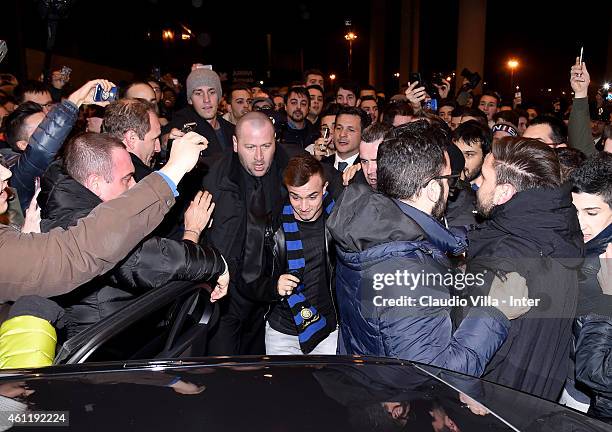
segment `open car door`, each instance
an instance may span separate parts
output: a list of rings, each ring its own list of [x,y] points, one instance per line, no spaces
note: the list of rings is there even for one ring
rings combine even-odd
[[[210,302],[210,287],[205,284],[196,284],[192,282],[172,282],[162,287],[148,292],[140,296],[126,306],[64,342],[57,353],[54,364],[77,364],[86,362],[101,361],[156,359],[170,359],[188,356],[204,355],[208,332],[215,325],[219,315],[218,306]]]

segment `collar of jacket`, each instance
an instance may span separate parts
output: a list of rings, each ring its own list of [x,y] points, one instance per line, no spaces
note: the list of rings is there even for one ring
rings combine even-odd
[[[572,203],[570,190],[572,185],[568,183],[556,188],[537,188],[525,190],[516,194],[507,202],[494,208],[488,221],[478,227],[480,239],[490,239],[509,234],[514,237],[522,239],[534,246],[539,256],[551,256],[557,258],[580,258],[584,256],[584,246],[575,208]]]
[[[612,242],[612,224],[610,224],[601,232],[594,238],[585,244],[585,256],[598,256],[605,252],[608,244]]]
[[[468,244],[466,231],[454,233],[447,229],[435,219],[431,216],[397,199],[393,199],[403,213],[412,219],[422,228],[430,242],[441,251],[456,256],[466,251]]]
[[[135,182],[139,182],[148,175],[154,171],[148,166],[136,155],[130,152],[130,156],[135,170],[134,174],[134,178]]]
[[[241,164],[238,156],[236,152],[232,152],[224,155],[222,160],[218,162],[227,165],[226,171],[227,175],[223,177],[220,183],[220,189],[231,192],[240,192],[240,182],[241,170],[244,169]],[[269,170],[277,169],[282,179],[282,171],[287,164],[289,158],[284,149],[277,143],[273,160]]]
[[[41,206],[42,212],[41,217],[46,220],[51,227],[60,226],[65,228],[71,225],[75,225],[78,219],[88,214],[98,205],[102,202],[99,197],[93,193],[70,176],[64,171],[61,161],[56,161],[50,165],[41,182],[41,192],[38,200]]]

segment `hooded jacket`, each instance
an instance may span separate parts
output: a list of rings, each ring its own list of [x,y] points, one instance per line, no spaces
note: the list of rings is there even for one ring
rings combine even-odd
[[[477,227],[469,233],[468,271],[488,274],[487,282],[491,281],[494,274],[503,277],[507,273],[516,272],[526,279],[530,299],[539,299],[540,303],[521,317],[513,321],[508,337],[487,367],[484,378],[534,395],[557,401],[566,378],[571,340],[571,328],[576,309],[578,290],[578,271],[583,259],[583,242],[575,208],[572,203],[569,184],[555,189],[545,188],[531,189],[517,193],[507,202],[494,208],[487,222]],[[488,292],[489,284],[483,284],[484,293]]]
[[[382,286],[380,282],[397,273],[423,277],[427,275],[453,275],[446,254],[460,254],[467,246],[464,236],[454,235],[431,217],[409,205],[389,198],[366,185],[352,184],[344,192],[327,222],[327,226],[337,245],[336,287],[342,341],[338,349],[343,353],[395,357],[429,364],[477,376],[483,372],[485,365],[505,339],[510,323],[498,309],[490,307],[475,308],[457,330],[453,333],[449,306],[431,304],[432,300],[447,301],[451,299],[448,286],[435,279],[428,282],[421,279],[412,284],[395,280]],[[401,299],[405,297],[413,299],[414,303],[407,305],[381,305],[381,299]]]
[[[199,281],[214,281],[226,268],[220,253],[212,247],[202,247],[188,241],[176,241],[158,237],[149,237],[142,242],[121,262],[109,273],[96,279],[57,299],[58,303],[66,308],[68,333],[70,337],[86,327],[115,312],[136,296],[147,290],[160,287],[173,280]],[[67,174],[59,161],[52,164],[42,180],[39,200],[42,210],[41,231],[46,232],[56,227],[67,228],[76,224],[101,202],[99,198]]]

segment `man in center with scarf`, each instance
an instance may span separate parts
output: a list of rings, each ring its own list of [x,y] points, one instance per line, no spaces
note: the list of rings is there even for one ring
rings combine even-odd
[[[334,251],[325,228],[326,219],[333,209],[334,202],[326,190],[328,186],[321,163],[308,153],[290,158],[283,175],[283,181],[289,196],[281,214],[280,227],[274,235],[276,268],[281,273],[276,284],[271,284],[270,298],[273,302],[268,314],[265,332],[266,355],[282,355],[311,354],[332,355],[336,354],[338,335],[333,291]]]

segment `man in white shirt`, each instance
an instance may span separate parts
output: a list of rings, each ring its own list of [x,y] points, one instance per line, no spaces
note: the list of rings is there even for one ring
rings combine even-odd
[[[334,140],[336,149],[336,153],[332,156],[325,158],[321,161],[324,164],[331,165],[342,174],[348,167],[359,162],[358,158],[362,132],[370,123],[370,119],[369,115],[359,108],[345,106],[340,109],[336,117],[334,133]]]

